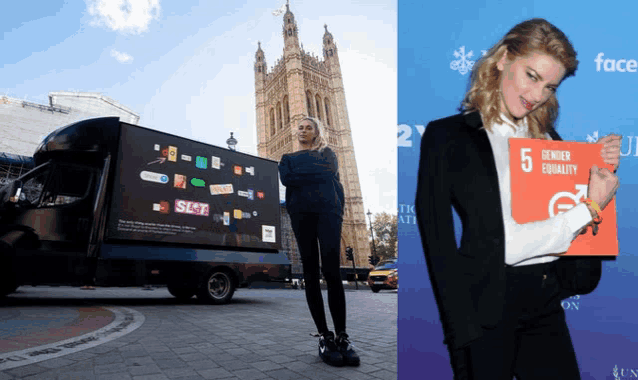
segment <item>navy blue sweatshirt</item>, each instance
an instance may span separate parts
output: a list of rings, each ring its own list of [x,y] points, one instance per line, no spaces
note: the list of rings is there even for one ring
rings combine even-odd
[[[339,178],[337,157],[331,149],[327,147],[322,152],[309,150],[304,150],[289,154],[284,154],[279,164],[279,171],[282,183],[286,188],[286,207],[289,214],[298,213],[334,213],[342,217],[344,206],[344,190]]]

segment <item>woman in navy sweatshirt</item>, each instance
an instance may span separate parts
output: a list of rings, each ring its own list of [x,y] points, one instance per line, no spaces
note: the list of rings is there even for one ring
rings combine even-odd
[[[297,134],[300,150],[290,154],[284,154],[279,164],[280,180],[286,187],[286,206],[297,242],[302,262],[306,296],[310,311],[319,333],[319,354],[322,360],[331,365],[339,366],[344,364],[359,365],[359,358],[349,341],[346,332],[346,313],[345,296],[340,273],[340,248],[341,232],[344,204],[344,190],[339,178],[337,156],[327,145],[320,120],[306,116],[299,124]],[[328,329],[326,319],[320,285],[320,275],[319,257],[321,253],[321,269],[327,284],[329,306],[335,329],[336,335]]]

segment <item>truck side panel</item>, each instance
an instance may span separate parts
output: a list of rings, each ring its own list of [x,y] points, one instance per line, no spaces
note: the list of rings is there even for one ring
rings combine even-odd
[[[280,248],[280,225],[278,175],[276,162],[174,136],[140,127],[122,123],[118,156],[105,238],[107,242],[113,239],[200,245],[219,248],[232,247],[255,249],[274,252]],[[222,251],[215,251],[214,257],[223,255]]]

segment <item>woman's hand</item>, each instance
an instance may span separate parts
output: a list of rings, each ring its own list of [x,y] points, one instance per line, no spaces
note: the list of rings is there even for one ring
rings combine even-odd
[[[618,177],[606,168],[599,168],[595,165],[593,165],[590,171],[588,190],[588,197],[598,204],[601,209],[604,209],[616,193],[619,185]]]
[[[618,169],[620,158],[620,153],[622,140],[622,136],[611,134],[598,140],[597,142],[604,145],[601,151],[601,156],[606,164],[610,164],[614,166],[614,171]]]

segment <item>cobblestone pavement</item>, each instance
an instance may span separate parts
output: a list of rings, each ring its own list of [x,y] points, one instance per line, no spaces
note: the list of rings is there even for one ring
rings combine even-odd
[[[216,306],[199,304],[195,298],[186,302],[177,301],[162,287],[151,291],[135,288],[109,288],[84,291],[77,288],[59,287],[22,287],[2,305],[3,315],[9,315],[12,308],[28,307],[49,308],[52,313],[72,307],[126,307],[143,314],[145,319],[141,327],[119,338],[92,348],[53,359],[2,371],[0,379],[77,380],[83,379],[100,380],[220,379],[251,380],[263,379],[292,380],[315,379],[356,380],[397,379],[397,291],[384,291],[374,294],[366,287],[359,290],[346,290],[348,321],[348,332],[361,358],[360,367],[330,367],[318,358],[317,338],[310,336],[315,330],[302,290],[282,289],[238,289],[231,304]],[[327,293],[324,289],[323,294],[328,317]]]

